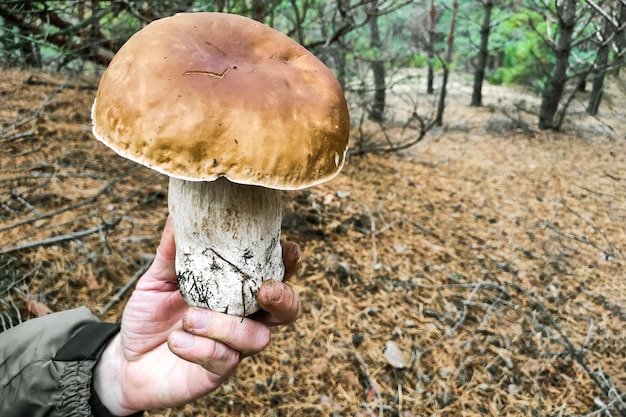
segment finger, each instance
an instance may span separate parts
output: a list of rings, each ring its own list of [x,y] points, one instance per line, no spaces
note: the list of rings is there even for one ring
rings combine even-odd
[[[295,275],[302,265],[302,257],[301,250],[298,244],[294,242],[286,242],[282,248],[283,260],[285,267],[284,281],[288,279],[292,276]]]
[[[164,260],[171,261],[175,260],[176,250],[174,238],[174,231],[172,219],[169,215],[165,224],[160,243],[157,249],[157,254]]]
[[[168,341],[168,345],[171,351],[179,357],[187,361],[198,364],[208,371],[214,374],[221,380],[225,379],[234,372],[241,358],[241,353],[218,341],[194,335],[184,331],[176,330],[169,335]]]
[[[160,243],[156,251],[156,254],[152,264],[146,273],[144,279],[140,280],[137,287],[141,289],[151,289],[163,291],[176,289],[178,284],[176,279],[175,264],[176,246],[175,248],[174,232],[171,217],[168,217],[165,224]]]
[[[256,354],[265,348],[270,342],[270,332],[267,326],[262,323],[249,319],[220,313],[210,310],[199,308],[189,308],[185,313],[183,317],[183,329],[189,333],[211,339],[222,343],[235,350],[241,352],[243,356],[248,356]]]
[[[301,304],[298,295],[287,285],[281,282],[273,280],[263,282],[257,295],[257,299],[263,311],[256,316],[255,319],[269,326],[293,323],[301,314]]]

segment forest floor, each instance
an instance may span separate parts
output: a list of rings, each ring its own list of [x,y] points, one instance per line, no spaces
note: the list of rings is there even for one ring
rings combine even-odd
[[[484,108],[469,108],[469,85],[458,80],[448,95],[444,127],[430,131],[420,143],[402,152],[353,156],[337,179],[312,189],[284,194],[284,238],[301,244],[306,265],[291,283],[302,299],[303,315],[295,324],[274,330],[272,344],[262,353],[244,360],[237,374],[215,392],[183,408],[148,412],[148,416],[497,416],[626,415],[626,379],[626,273],[626,97],[622,84],[612,79],[597,119],[583,113],[584,94],[574,100],[561,133],[538,131],[531,113],[501,112],[516,99],[530,112],[537,110],[537,98],[522,89],[486,86]],[[151,260],[167,214],[167,181],[163,176],[118,157],[91,136],[89,112],[98,80],[1,68],[0,83],[0,330],[38,315],[84,305],[107,320],[118,320],[130,290],[117,301],[122,287]]]

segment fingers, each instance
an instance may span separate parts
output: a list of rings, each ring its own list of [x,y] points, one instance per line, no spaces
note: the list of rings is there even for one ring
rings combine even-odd
[[[288,280],[291,276],[295,275],[302,265],[302,259],[301,250],[298,244],[294,242],[286,242],[282,248],[283,260],[285,268],[284,280]]]
[[[254,355],[264,349],[270,343],[270,332],[267,326],[259,322],[245,318],[228,315],[201,308],[189,308],[183,316],[183,330],[172,331],[168,339],[168,344],[171,351],[184,360],[198,364],[207,370],[223,380],[233,373],[242,357]]]
[[[171,351],[178,356],[186,361],[198,364],[208,371],[216,376],[218,384],[229,376],[234,373],[241,358],[241,353],[225,344],[215,340],[195,335],[181,330],[178,330],[171,333],[168,339],[168,345]]]
[[[262,323],[252,320],[235,316],[224,314],[201,308],[189,308],[185,313],[183,317],[183,329],[187,332],[193,335],[211,339],[222,343],[246,356],[254,355],[264,349],[270,342],[270,332],[267,326]]]
[[[263,311],[255,316],[255,320],[259,321],[269,326],[289,324],[294,322],[301,314],[301,304],[298,295],[287,285],[281,282],[273,280],[263,282],[257,295],[257,299]]]

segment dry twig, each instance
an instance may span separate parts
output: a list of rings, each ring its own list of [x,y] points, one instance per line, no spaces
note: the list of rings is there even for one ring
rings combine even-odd
[[[114,229],[121,219],[120,217],[111,223],[103,222],[99,225],[85,230],[79,231],[57,236],[54,236],[18,245],[5,249],[0,250],[0,255],[4,255],[18,251],[43,246],[49,246],[70,240],[79,239],[94,233],[98,233],[104,230],[108,231]]]
[[[99,310],[99,315],[101,316],[105,315],[108,311],[114,304],[122,299],[126,293],[138,280],[148,269],[151,265],[154,258],[153,256],[146,260],[146,261],[134,275],[131,279],[126,282],[113,296],[106,305]]]
[[[373,379],[370,373],[367,365],[360,356],[352,344],[348,341],[339,328],[335,327],[334,329],[336,334],[338,334],[343,341],[345,345],[349,347],[355,360],[358,362],[362,369],[363,374],[367,380],[369,384],[371,389],[373,389],[377,397],[379,405],[379,410],[378,417],[383,417],[383,399],[377,384]]]

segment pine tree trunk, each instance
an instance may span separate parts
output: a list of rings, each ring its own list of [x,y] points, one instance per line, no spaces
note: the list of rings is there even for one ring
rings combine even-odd
[[[384,118],[386,86],[385,75],[385,70],[383,61],[378,58],[371,63],[374,82],[374,94],[372,106],[368,115],[369,119],[379,122],[383,120]],[[370,20],[370,34],[371,38],[370,43],[371,48],[378,54],[380,54],[382,44],[381,43],[377,15],[373,15]]]
[[[539,128],[544,130],[549,129],[559,129],[555,122],[555,116],[568,78],[567,75],[568,64],[571,48],[571,44],[576,16],[576,0],[564,0],[563,5],[559,10],[558,40],[555,52],[555,63],[552,75],[543,91],[539,117]]]
[[[427,94],[434,94],[434,89],[433,85],[434,83],[434,72],[433,68],[434,52],[434,39],[435,31],[434,27],[435,25],[436,11],[434,3],[434,0],[431,0],[431,3],[429,15],[429,28],[428,35],[429,33],[428,47],[427,60],[428,58],[427,67],[428,72],[427,75]]]
[[[614,39],[615,45],[617,50],[622,52],[620,54],[616,54],[615,60],[613,63],[613,75],[617,77],[620,75],[620,70],[624,65],[626,61],[626,28],[623,23],[617,30],[615,34]],[[626,3],[622,2],[620,5],[620,11],[618,21],[621,22],[626,22]]]
[[[259,22],[263,23],[265,22],[266,14],[265,5],[263,0],[252,0],[252,13],[251,18]]]
[[[592,88],[588,105],[586,109],[587,113],[594,116],[598,114],[599,107],[603,96],[604,80],[606,75],[608,62],[609,61],[610,45],[607,41],[610,36],[612,31],[610,27],[610,23],[607,20],[602,35],[603,42],[599,47],[596,63],[596,70],[593,77]]]
[[[449,31],[448,34],[445,59],[443,63],[443,76],[437,111],[435,122],[437,126],[443,126],[443,115],[445,107],[445,100],[447,92],[447,84],[449,76],[449,65],[452,59],[453,48],[454,44],[457,10],[458,12],[458,0],[454,0],[452,6]]]
[[[472,93],[471,106],[478,107],[482,106],[482,88],[488,56],[488,42],[490,33],[491,13],[493,6],[493,0],[485,0],[484,5],[484,9],[483,22],[481,28],[481,38],[476,69],[474,76],[473,91]]]
[[[445,100],[447,89],[447,85],[449,74],[449,70],[447,64],[444,64],[443,72],[442,77],[442,84],[440,93],[435,121],[435,126],[443,126],[443,116],[445,108]]]

